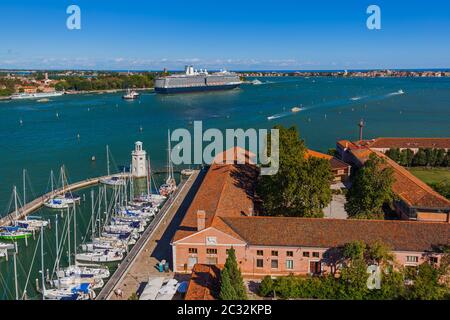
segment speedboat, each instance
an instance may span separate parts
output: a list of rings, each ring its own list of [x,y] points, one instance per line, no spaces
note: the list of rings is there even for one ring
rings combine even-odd
[[[304,110],[304,108],[300,107],[294,107],[290,110],[295,113],[295,112],[299,112]]]
[[[138,98],[139,97],[139,93],[134,90],[130,91],[132,90],[128,89],[126,94],[125,95],[124,94],[122,98],[126,100],[133,100]]]

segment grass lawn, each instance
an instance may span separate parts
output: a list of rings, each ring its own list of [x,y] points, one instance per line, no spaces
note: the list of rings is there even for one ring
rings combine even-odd
[[[450,182],[450,168],[435,168],[415,167],[411,167],[413,168],[409,168],[409,171],[418,178],[428,184],[438,183],[441,182],[446,181]]]

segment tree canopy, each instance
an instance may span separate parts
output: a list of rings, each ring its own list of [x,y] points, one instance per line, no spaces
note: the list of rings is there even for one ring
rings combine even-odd
[[[327,206],[331,200],[331,193],[330,184],[332,180],[332,174],[329,162],[327,160],[311,157],[305,157],[307,149],[303,140],[299,138],[299,135],[296,127],[286,128],[282,126],[275,126],[279,131],[279,169],[277,174],[269,176],[261,176],[257,186],[257,193],[261,197],[266,214],[274,216],[279,215],[288,216],[311,217],[323,217],[323,208]]]
[[[347,201],[345,208],[348,214],[351,218],[368,219],[383,219],[384,216],[382,208],[385,203],[391,203],[393,199],[392,185],[394,181],[392,168],[385,166],[385,160],[371,153],[369,160],[367,160],[363,167],[358,170],[352,180],[352,184],[346,195]]]

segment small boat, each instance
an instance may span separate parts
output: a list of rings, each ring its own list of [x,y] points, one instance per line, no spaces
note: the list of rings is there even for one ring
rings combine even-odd
[[[256,79],[250,82],[252,83],[250,84],[255,85],[259,85],[263,83],[259,80],[257,79]]]
[[[305,109],[301,107],[294,107],[290,110],[295,113],[298,112],[302,111]]]
[[[59,278],[75,275],[82,277],[91,276],[95,278],[100,278],[102,279],[110,277],[110,272],[107,266],[93,265],[76,265],[72,265],[56,273]]]
[[[44,206],[53,209],[65,209],[69,207],[69,203],[62,197],[54,197],[56,198],[52,198],[45,202],[44,201]]]
[[[183,169],[181,172],[182,175],[187,176],[191,176],[194,172],[194,170],[192,169]]]
[[[119,251],[115,250],[106,250],[102,251],[90,252],[76,254],[76,260],[78,261],[99,262],[108,262],[121,261],[123,258],[123,253]]]
[[[114,176],[110,178],[106,178],[100,179],[100,183],[107,185],[114,186],[121,186],[126,184],[126,180],[120,177]]]
[[[404,94],[404,92],[401,88],[400,91],[399,89],[397,93],[400,94]]]
[[[128,100],[133,100],[138,98],[139,97],[139,93],[134,90],[132,90],[128,89],[126,94],[122,96],[123,99]]]
[[[71,288],[57,289],[44,289],[43,294],[45,300],[93,300],[96,296],[95,291],[91,287],[89,283],[82,283],[82,284],[75,286]]]
[[[86,283],[90,284],[92,289],[98,289],[104,286],[104,282],[102,278],[97,278],[91,275],[83,275],[73,274],[71,275],[62,277],[52,281],[52,284],[56,287],[61,289],[62,288],[69,288]]]
[[[7,240],[13,240],[24,239],[29,237],[32,236],[32,232],[25,231],[17,226],[13,227],[8,226],[6,227],[0,227],[0,239]]]
[[[0,257],[4,257],[8,254],[8,250],[10,250],[14,249],[14,245],[12,244],[4,243],[0,243]]]

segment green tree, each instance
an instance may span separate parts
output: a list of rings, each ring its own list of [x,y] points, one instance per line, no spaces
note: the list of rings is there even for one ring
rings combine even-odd
[[[423,263],[418,267],[418,271],[413,279],[413,284],[410,293],[410,298],[418,300],[432,300],[441,299],[445,297],[448,293],[448,289],[439,283],[440,274],[439,270],[428,263]]]
[[[382,205],[386,203],[390,203],[393,198],[392,187],[393,181],[393,169],[389,167],[385,166],[385,160],[372,153],[369,158],[361,169],[358,170],[352,182],[352,186],[346,195],[347,201],[345,208],[350,217],[361,219],[383,219]]]
[[[238,300],[237,294],[232,285],[230,275],[228,269],[223,269],[221,273],[221,284],[220,295],[220,299],[225,300]]]
[[[261,176],[258,182],[257,188],[257,192],[263,201],[264,209],[268,215],[300,216],[307,217],[323,217],[322,209],[331,202],[331,195],[330,184],[332,180],[332,175],[330,166],[328,161],[311,157],[309,158],[305,157],[306,151],[304,141],[299,138],[298,132],[295,127],[285,128],[281,126],[274,127],[279,130],[279,169],[276,175],[271,175]]]
[[[220,297],[229,297],[223,300],[246,300],[247,296],[245,287],[242,276],[237,263],[234,247],[228,250],[228,255],[222,272],[221,291]],[[232,290],[229,287],[231,286]]]
[[[271,276],[265,276],[261,282],[259,288],[259,293],[260,295],[265,297],[272,293],[274,289],[274,282]]]
[[[419,148],[413,159],[413,165],[416,166],[426,166],[427,164],[427,156],[423,148]]]

